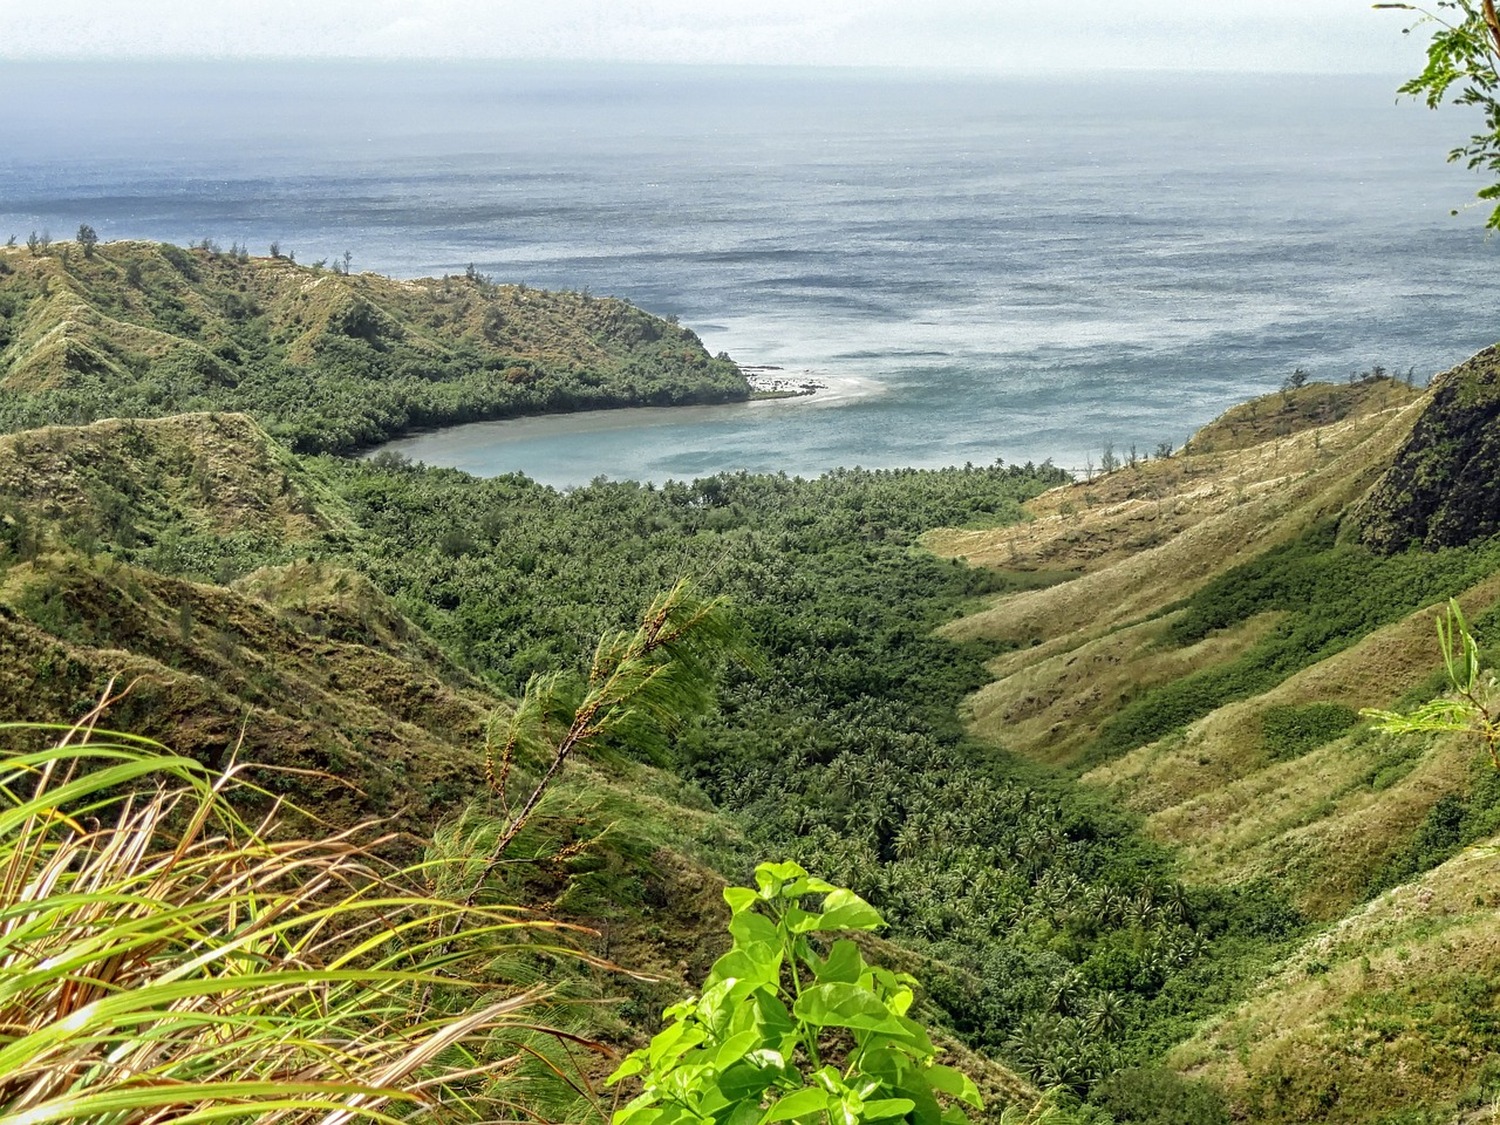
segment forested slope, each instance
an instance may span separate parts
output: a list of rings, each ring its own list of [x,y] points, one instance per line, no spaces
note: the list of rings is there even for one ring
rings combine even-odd
[[[205,415],[28,432],[10,442],[4,627],[14,656],[4,702],[13,715],[58,717],[78,710],[116,671],[139,682],[115,713],[130,725],[212,759],[243,732],[243,757],[339,774],[359,789],[286,781],[334,819],[403,807],[409,824],[485,794],[482,758],[484,712],[538,671],[579,667],[596,635],[629,619],[650,596],[686,573],[736,604],[758,658],[751,668],[726,668],[715,711],[692,722],[653,766],[622,744],[613,758],[571,770],[540,836],[572,857],[556,872],[521,878],[525,897],[605,928],[612,956],[690,976],[717,926],[674,901],[702,863],[732,875],[766,854],[793,855],[876,900],[931,990],[932,1018],[1047,1080],[1084,1091],[1122,1060],[1143,1061],[1234,985],[1207,957],[1216,940],[1243,944],[1235,918],[1269,926],[1255,950],[1289,932],[1286,915],[1269,899],[1179,895],[1167,855],[1138,840],[1130,819],[963,739],[955,704],[981,680],[986,650],[940,640],[931,630],[964,602],[1013,580],[945,562],[916,547],[917,536],[939,524],[1015,520],[1021,501],[1064,479],[1055,469],[1027,467],[833,474],[818,481],[738,475],[661,488],[601,483],[562,494],[514,476],[486,481],[386,460],[288,459],[243,416]],[[41,658],[61,671],[35,691],[24,672]]]
[[[84,250],[76,244],[0,248],[0,429],[207,410],[248,411],[294,451],[343,450],[374,443],[416,427],[543,412],[617,406],[729,401],[749,397],[749,387],[732,361],[708,356],[695,334],[616,299],[495,284],[478,275],[406,281],[218,250],[139,242],[112,242]]]

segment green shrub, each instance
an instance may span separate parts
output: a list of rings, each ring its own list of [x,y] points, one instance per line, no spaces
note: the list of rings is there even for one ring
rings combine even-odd
[[[1204,1083],[1185,1080],[1173,1072],[1157,1068],[1129,1068],[1117,1072],[1096,1086],[1090,1096],[1090,1103],[1109,1112],[1119,1125],[1228,1125],[1230,1118],[1222,1095],[1215,1088]]]
[[[1286,760],[1298,757],[1342,735],[1359,720],[1358,712],[1346,706],[1332,703],[1315,703],[1304,705],[1274,705],[1261,712],[1261,733],[1263,750],[1274,760]]]
[[[614,1125],[767,1125],[787,1121],[817,1125],[896,1121],[920,1125],[963,1125],[969,1120],[962,1107],[983,1108],[975,1083],[959,1071],[933,1062],[936,1052],[924,1028],[906,1015],[914,1001],[913,979],[868,964],[853,940],[836,939],[820,954],[812,935],[875,930],[884,924],[877,911],[851,892],[813,877],[795,863],[761,864],[756,870],[756,888],[728,887],[733,947],[713,965],[700,996],[666,1009],[667,1026],[646,1047],[631,1053],[609,1082],[643,1074],[644,1091],[613,1115]],[[805,909],[803,903],[811,895],[822,895],[821,910]]]

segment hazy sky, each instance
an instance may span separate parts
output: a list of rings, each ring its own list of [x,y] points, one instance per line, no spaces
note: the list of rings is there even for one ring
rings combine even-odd
[[[1372,11],[1368,0],[1118,0],[1068,3],[1063,0],[355,0],[0,0],[0,58],[190,55],[519,58],[947,67],[1003,70],[1137,68],[1407,72],[1419,69],[1420,43],[1402,35],[1403,14]]]

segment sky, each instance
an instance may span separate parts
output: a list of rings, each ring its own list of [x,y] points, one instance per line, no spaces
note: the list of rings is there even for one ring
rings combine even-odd
[[[1153,69],[1407,73],[1420,69],[1421,44],[1400,32],[1411,20],[1408,14],[1372,10],[1368,0],[1098,0],[1082,3],[1053,0],[0,0],[0,59],[189,56],[546,59],[769,65],[890,66],[1017,72],[1044,70]]]

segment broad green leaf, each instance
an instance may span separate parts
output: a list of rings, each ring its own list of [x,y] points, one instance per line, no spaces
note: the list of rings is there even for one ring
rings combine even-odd
[[[720,1090],[732,1101],[751,1100],[757,1106],[756,1117],[760,1116],[758,1104],[762,1095],[775,1084],[782,1074],[781,1066],[757,1065],[748,1058],[732,1065],[720,1076],[718,1084]]]
[[[819,928],[826,930],[848,929],[870,931],[882,928],[885,924],[879,912],[854,893],[844,889],[835,889],[828,894],[823,903],[822,923]]]
[[[868,1120],[878,1120],[886,1118],[902,1116],[912,1111],[916,1104],[913,1100],[905,1098],[895,1098],[865,1101],[862,1106],[864,1118]]]
[[[672,1100],[684,1105],[696,1105],[703,1092],[711,1088],[715,1074],[705,1052],[695,1052],[692,1060],[681,1060],[676,1068],[663,1075],[660,1085]]]
[[[756,1031],[750,1030],[732,1036],[723,1042],[715,1053],[713,1061],[714,1066],[722,1070],[741,1059],[760,1042],[760,1036]]]
[[[944,1110],[935,1097],[923,1071],[912,1068],[904,1072],[901,1080],[891,1085],[892,1091],[914,1100],[915,1106],[909,1115],[909,1120],[915,1125],[941,1125],[945,1115]]]
[[[782,895],[787,898],[795,898],[814,893],[824,894],[838,890],[835,886],[822,879],[810,875],[793,881],[783,888]]]
[[[646,1095],[642,1095],[615,1112],[611,1125],[653,1125],[662,1115],[662,1110]]]
[[[779,950],[760,945],[733,948],[716,962],[711,970],[710,979],[716,982],[728,980],[746,981],[774,986],[778,981],[781,968],[781,955]]]
[[[721,1082],[722,1076],[704,1075],[696,1084],[693,1091],[694,1101],[694,1109],[699,1115],[717,1119],[727,1115],[736,1099],[732,1098],[723,1090]]]
[[[715,963],[700,998],[676,1007],[677,1022],[620,1066],[615,1080],[645,1070],[647,1093],[627,1107],[631,1120],[616,1119],[613,1125],[774,1125],[795,1120],[800,1125],[863,1125],[905,1118],[914,1125],[960,1125],[963,1116],[946,1115],[932,1093],[935,1087],[968,1105],[978,1105],[978,1088],[952,1068],[936,1068],[930,1084],[925,1068],[934,1052],[924,1028],[905,1016],[913,1002],[912,977],[868,965],[854,941],[837,940],[823,957],[812,948],[808,933],[843,929],[872,930],[884,925],[878,912],[860,897],[810,876],[796,863],[763,864],[756,870],[757,891],[733,887],[724,893],[733,915],[730,928],[736,946]],[[848,1037],[817,1035],[823,1028],[856,1030],[860,1050],[850,1058],[847,1077],[837,1066],[824,1066],[804,1077],[790,1061],[803,1051],[802,1037],[810,1033],[841,1055]],[[812,970],[800,978],[801,993],[790,992],[781,975],[788,956]],[[822,912],[803,910],[797,899],[810,894],[824,895]],[[760,900],[772,902],[772,918],[753,910]],[[762,1112],[760,1102],[767,1097],[779,1098]]]
[[[892,1045],[887,1041],[879,1041],[877,1045],[867,1045],[865,1050],[859,1055],[860,1072],[893,1087],[901,1085],[905,1081],[905,1077],[916,1065],[910,1054],[901,1046]]]
[[[830,1065],[825,1065],[809,1076],[811,1082],[815,1082],[831,1094],[843,1095],[847,1088],[838,1069]]]
[[[876,995],[854,984],[834,982],[818,985],[806,990],[794,1004],[793,1014],[802,1021],[825,1027],[837,1026],[878,1032],[902,1038],[909,1037],[909,1032]]]
[[[804,1088],[782,1098],[775,1103],[760,1117],[758,1125],[770,1125],[775,1122],[786,1121],[809,1114],[820,1112],[832,1108],[839,1100],[823,1090],[815,1088]]]
[[[756,982],[744,980],[737,980],[726,999],[726,1006],[731,1016],[719,1030],[720,1037],[725,1038],[756,1029],[756,1006],[752,997],[762,986]]]
[[[697,1016],[711,1031],[715,1036],[723,1036],[732,1017],[734,1005],[730,998],[731,993],[741,981],[734,977],[727,977],[717,981],[702,994],[697,1005]]]
[[[787,883],[807,876],[807,871],[799,865],[793,862],[765,863],[757,866],[755,873],[755,880],[762,898],[769,900],[780,896],[783,887]]]
[[[784,1037],[795,1033],[796,1025],[789,1011],[779,996],[766,992],[760,992],[754,998],[756,1013],[755,1026],[766,1043],[775,1043]]]
[[[983,1109],[983,1101],[976,1085],[968,1076],[953,1068],[945,1065],[934,1065],[923,1071],[924,1075],[932,1087],[940,1092],[948,1094],[977,1109]]]
[[[903,1032],[902,1037],[923,1060],[929,1060],[936,1052],[925,1028],[919,1023],[904,1016],[895,1017]]]
[[[681,1055],[702,1043],[706,1036],[702,1028],[683,1023],[676,1023],[665,1028],[653,1038],[647,1049],[648,1058],[653,1069],[662,1070],[669,1061],[678,1059]]]
[[[818,964],[815,970],[815,975],[819,983],[840,982],[857,984],[866,969],[866,964],[857,946],[852,942],[845,939],[835,942],[827,957]]]
[[[889,992],[886,996],[886,1004],[891,1011],[899,1016],[905,1016],[914,1001],[914,994],[910,988],[902,987]]]
[[[788,931],[794,934],[799,934],[817,931],[826,928],[822,924],[823,915],[809,912],[795,906],[789,906],[783,917],[782,924]]]
[[[660,1113],[660,1109],[653,1109],[656,1105],[656,1097],[650,1091],[637,1096],[619,1110],[614,1117],[616,1125],[628,1116],[637,1121],[637,1125],[640,1125],[641,1119],[638,1115],[648,1110],[653,1110],[653,1120],[655,1114]]]
[[[756,1066],[774,1068],[780,1070],[785,1070],[787,1064],[783,1052],[770,1048],[759,1048],[748,1053],[745,1057],[746,1061]]]
[[[759,897],[752,889],[740,887],[726,887],[723,892],[724,899],[731,909],[732,913],[737,915],[749,909],[755,902],[759,901]]]
[[[606,1085],[611,1085],[625,1078],[640,1072],[646,1064],[646,1060],[642,1051],[635,1051],[628,1055],[606,1080]]]
[[[772,951],[779,952],[781,941],[777,926],[768,918],[761,914],[747,911],[735,914],[730,923],[729,930],[739,946],[765,945]]]

